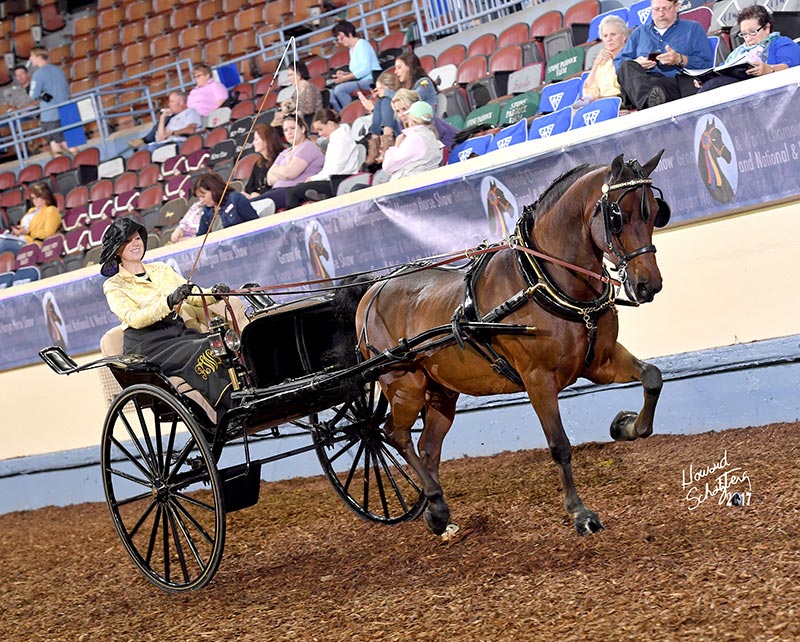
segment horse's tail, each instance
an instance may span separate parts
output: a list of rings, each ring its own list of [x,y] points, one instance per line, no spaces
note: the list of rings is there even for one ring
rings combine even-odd
[[[332,303],[335,326],[333,330],[336,336],[335,344],[337,348],[336,362],[345,367],[355,365],[358,360],[357,354],[355,321],[357,308],[364,295],[372,284],[372,280],[364,276],[353,276],[340,279],[335,283],[338,287],[333,296]]]

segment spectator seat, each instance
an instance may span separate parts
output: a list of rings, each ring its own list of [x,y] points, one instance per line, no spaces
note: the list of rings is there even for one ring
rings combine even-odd
[[[543,87],[541,92],[539,109],[541,113],[555,112],[566,107],[570,107],[578,98],[581,94],[582,86],[582,81],[580,77],[575,77],[567,80],[550,84]]]
[[[453,164],[467,160],[474,156],[480,156],[486,153],[492,138],[492,134],[484,134],[484,135],[473,137],[455,146],[450,153],[448,160],[448,164]]]
[[[529,126],[528,136],[528,140],[532,140],[549,137],[569,130],[572,118],[572,110],[570,106],[532,120]]]
[[[576,129],[594,124],[595,123],[616,118],[619,114],[621,103],[620,97],[606,97],[591,102],[583,106],[574,112],[570,129]]]
[[[527,141],[527,135],[528,123],[524,118],[515,123],[507,126],[501,129],[494,134],[487,148],[487,153],[496,150],[504,149],[510,146],[525,142]]]

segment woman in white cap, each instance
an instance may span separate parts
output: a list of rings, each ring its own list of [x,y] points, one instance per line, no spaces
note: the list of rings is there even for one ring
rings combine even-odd
[[[385,151],[382,168],[391,175],[391,180],[396,180],[403,177],[421,173],[440,166],[443,160],[443,146],[432,124],[434,119],[433,108],[427,103],[423,101],[417,101],[411,105],[405,115],[405,128],[397,138],[394,146]]]

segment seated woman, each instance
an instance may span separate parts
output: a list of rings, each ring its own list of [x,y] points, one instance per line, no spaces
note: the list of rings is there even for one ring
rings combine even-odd
[[[304,62],[298,60],[288,70],[287,76],[289,81],[289,85],[295,88],[292,98],[288,101],[291,108],[287,111],[277,111],[271,124],[275,127],[282,125],[286,114],[296,112],[302,115],[309,129],[312,123],[314,114],[323,107],[323,99],[320,91],[310,80],[310,74]]]
[[[221,106],[228,100],[228,90],[222,83],[214,79],[211,68],[205,64],[199,64],[194,66],[193,73],[196,85],[189,93],[186,102],[187,106],[196,110],[202,117],[206,117],[213,111]]]
[[[307,138],[307,125],[302,118],[293,115],[284,119],[283,130],[285,139],[291,146],[280,153],[268,171],[267,176],[267,182],[270,188],[261,195],[254,203],[264,198],[272,199],[277,210],[286,208],[286,194],[289,188],[299,184],[320,172],[324,163],[324,154],[315,143]]]
[[[725,62],[726,64],[746,55],[752,66],[746,73],[750,76],[760,76],[800,65],[800,46],[791,39],[772,29],[772,16],[763,6],[755,5],[743,8],[736,18],[745,42],[731,52]],[[714,77],[701,85],[697,80],[695,84],[700,87],[699,91],[706,91],[739,81],[738,78],[721,75]]]
[[[192,238],[196,236],[199,228],[201,219],[204,211],[204,205],[199,201],[195,201],[187,210],[176,228],[172,232],[170,239],[170,243],[177,243],[184,239]]]
[[[405,115],[406,127],[397,139],[395,146],[388,149],[384,154],[383,169],[391,175],[390,181],[396,180],[408,176],[420,173],[440,166],[443,160],[443,145],[440,141],[433,126],[433,110],[429,103],[418,101],[411,105]]]
[[[199,292],[199,288],[188,282],[164,262],[145,264],[141,263],[147,248],[147,230],[132,218],[119,218],[112,223],[102,236],[101,273],[109,279],[102,286],[110,309],[119,318],[124,330],[123,350],[125,354],[141,354],[159,366],[166,376],[180,376],[196,389],[217,409],[224,410],[231,407],[231,381],[219,358],[212,355],[206,335],[186,327],[182,317],[172,311],[180,303],[202,309],[202,297],[190,295]],[[211,289],[211,293],[230,291],[227,285],[217,284]]]
[[[252,172],[243,190],[244,195],[250,199],[259,198],[269,187],[267,180],[268,171],[278,156],[284,148],[284,142],[279,130],[269,125],[263,124],[257,124],[254,129],[253,136],[253,150],[261,156],[253,166]]]
[[[400,88],[410,89],[414,91],[419,95],[419,99],[430,104],[432,108],[436,109],[437,97],[437,91],[435,83],[429,78],[424,70],[418,57],[414,53],[406,51],[399,55],[395,61],[395,72],[399,82]]]
[[[286,208],[293,208],[307,200],[322,200],[335,194],[335,187],[330,178],[339,175],[351,175],[359,171],[358,154],[357,145],[352,138],[349,125],[345,123],[340,123],[340,117],[338,113],[330,109],[321,109],[315,115],[313,125],[315,132],[329,140],[323,166],[319,173],[311,176],[305,181],[289,189],[286,196]]]
[[[29,195],[33,205],[22,218],[19,224],[12,226],[8,232],[0,235],[0,253],[10,251],[16,255],[19,249],[30,243],[41,245],[43,240],[59,231],[62,221],[62,217],[57,207],[55,198],[49,186],[44,182],[32,183],[29,189]]]
[[[615,15],[608,15],[599,24],[599,34],[604,46],[595,59],[583,86],[583,97],[575,104],[579,106],[600,98],[621,96],[621,89],[617,79],[615,67],[613,61],[616,55],[621,52],[628,38],[629,32],[624,20]]]
[[[227,189],[226,184],[218,174],[212,172],[198,176],[194,183],[192,190],[204,207],[197,232],[197,236],[205,235],[212,223],[215,212],[221,221],[223,227],[229,227],[250,220],[258,219],[258,215],[248,199],[243,195],[235,191]]]
[[[402,129],[394,118],[394,113],[391,107],[391,99],[399,86],[399,82],[395,73],[386,70],[378,76],[370,98],[366,96],[361,92],[357,92],[359,99],[366,112],[372,114],[372,118],[368,133],[376,136],[389,135],[393,137]]]

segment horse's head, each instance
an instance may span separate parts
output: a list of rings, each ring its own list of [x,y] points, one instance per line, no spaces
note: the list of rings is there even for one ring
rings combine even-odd
[[[722,157],[726,162],[730,162],[732,158],[731,152],[725,144],[723,140],[721,130],[717,127],[713,118],[708,121],[700,139],[700,146],[704,154],[708,155],[712,158]]]
[[[638,303],[650,302],[662,287],[662,278],[655,259],[656,248],[652,243],[653,227],[663,227],[669,222],[670,210],[659,189],[652,187],[650,176],[658,164],[664,151],[662,150],[642,166],[634,158],[625,162],[622,154],[616,157],[605,175],[602,187],[602,195],[597,202],[591,215],[591,233],[594,244],[609,256],[618,270],[628,296]]]

